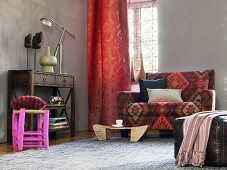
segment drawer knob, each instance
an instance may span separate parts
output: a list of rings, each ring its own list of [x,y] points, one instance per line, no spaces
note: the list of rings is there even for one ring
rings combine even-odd
[[[47,79],[46,77],[43,77],[43,78],[44,83]]]
[[[63,79],[63,83],[66,83],[66,79]]]

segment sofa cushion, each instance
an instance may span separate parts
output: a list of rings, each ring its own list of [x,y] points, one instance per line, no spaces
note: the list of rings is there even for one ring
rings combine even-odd
[[[148,102],[148,95],[147,88],[152,89],[166,89],[167,85],[166,84],[166,79],[158,79],[156,80],[139,80],[140,92],[139,101],[142,102]]]
[[[126,123],[128,126],[143,125],[147,124],[151,125],[151,129],[165,129],[172,130],[173,128],[174,120],[179,117],[191,115],[197,112],[201,111],[201,103],[197,102],[154,102],[150,103],[132,103],[128,104],[126,109],[128,117],[127,118]]]
[[[203,91],[208,89],[209,77],[209,72],[207,71],[202,72],[198,71],[193,71],[195,72],[177,72],[169,74],[167,78],[167,88],[172,89],[182,89],[182,97],[184,101],[192,101],[195,99],[199,92]]]
[[[180,73],[177,75],[180,75],[180,79],[177,80],[182,84],[183,84],[183,88],[185,85],[185,89],[182,92],[182,96],[183,101],[193,101],[197,98],[200,93],[201,88],[199,91],[195,85],[195,82],[198,82],[199,78],[201,80],[210,81],[208,83],[208,89],[214,89],[214,70],[207,70],[205,71],[196,71],[180,72],[154,73],[146,73],[146,79],[153,80],[165,78],[169,79],[168,78],[171,74],[174,75],[174,73]],[[206,86],[203,86],[205,90],[207,89]],[[179,86],[175,84],[174,87]],[[200,81],[200,82],[201,83],[203,81]],[[168,89],[168,84],[167,87]],[[208,72],[208,76],[207,74]],[[206,85],[205,83],[204,85]],[[190,84],[190,88],[189,86]]]
[[[183,102],[183,100],[181,98],[181,91],[183,90],[179,89],[147,89],[149,98],[148,102]]]
[[[174,72],[158,72],[156,73],[146,73],[146,79],[151,80],[161,79],[166,78],[171,74]],[[214,71],[213,69],[211,70],[205,70],[209,72],[209,80],[208,89],[214,89],[212,90],[216,89],[214,87]],[[184,73],[192,73],[196,71],[190,71],[192,72],[187,71],[189,72],[181,72]]]
[[[11,101],[11,108],[16,109],[18,110],[22,108],[29,109],[33,109],[38,110],[43,108],[48,104],[40,98],[36,96],[21,96],[17,98],[16,98]]]

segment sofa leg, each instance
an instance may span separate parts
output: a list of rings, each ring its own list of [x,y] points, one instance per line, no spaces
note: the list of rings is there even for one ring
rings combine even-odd
[[[122,129],[121,131],[120,129],[121,135],[121,137],[124,138],[128,138],[129,136],[128,137],[129,131],[129,129]]]

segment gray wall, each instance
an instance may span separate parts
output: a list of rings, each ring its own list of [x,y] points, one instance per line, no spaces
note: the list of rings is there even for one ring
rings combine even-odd
[[[37,70],[41,70],[38,59],[45,54],[47,46],[50,46],[52,55],[53,54],[60,34],[59,28],[54,25],[51,27],[46,27],[41,24],[40,18],[45,17],[53,19],[67,29],[77,37],[74,41],[70,36],[65,35],[63,41],[63,64],[62,71],[66,73],[75,74],[76,76],[76,130],[87,130],[88,110],[87,93],[87,0],[1,0],[0,3],[0,83],[1,81],[0,90],[0,142],[6,141],[7,114],[12,114],[7,112],[7,70],[12,69],[27,69],[26,62],[26,50],[24,47],[24,37],[29,33],[34,34],[41,31],[43,32],[43,41],[41,49],[37,50]],[[33,62],[34,50],[29,48],[30,68],[33,68]]]
[[[215,87],[217,95],[217,109],[227,109],[227,95],[226,91],[227,85],[227,0],[157,0],[158,9],[159,35],[159,71],[181,71],[196,70],[215,69]]]

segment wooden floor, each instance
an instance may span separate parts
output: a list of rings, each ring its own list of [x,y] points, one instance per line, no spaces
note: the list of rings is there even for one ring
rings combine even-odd
[[[96,136],[95,135],[93,131],[84,131],[82,132],[76,132],[76,133],[75,137],[69,137],[69,135],[68,134],[64,135],[58,135],[57,138],[53,139],[50,139],[50,145],[53,145],[65,143],[75,141],[91,138]],[[4,144],[0,144],[0,155],[8,154],[13,153],[14,153],[14,152],[12,148],[12,144],[8,143],[2,143]]]

